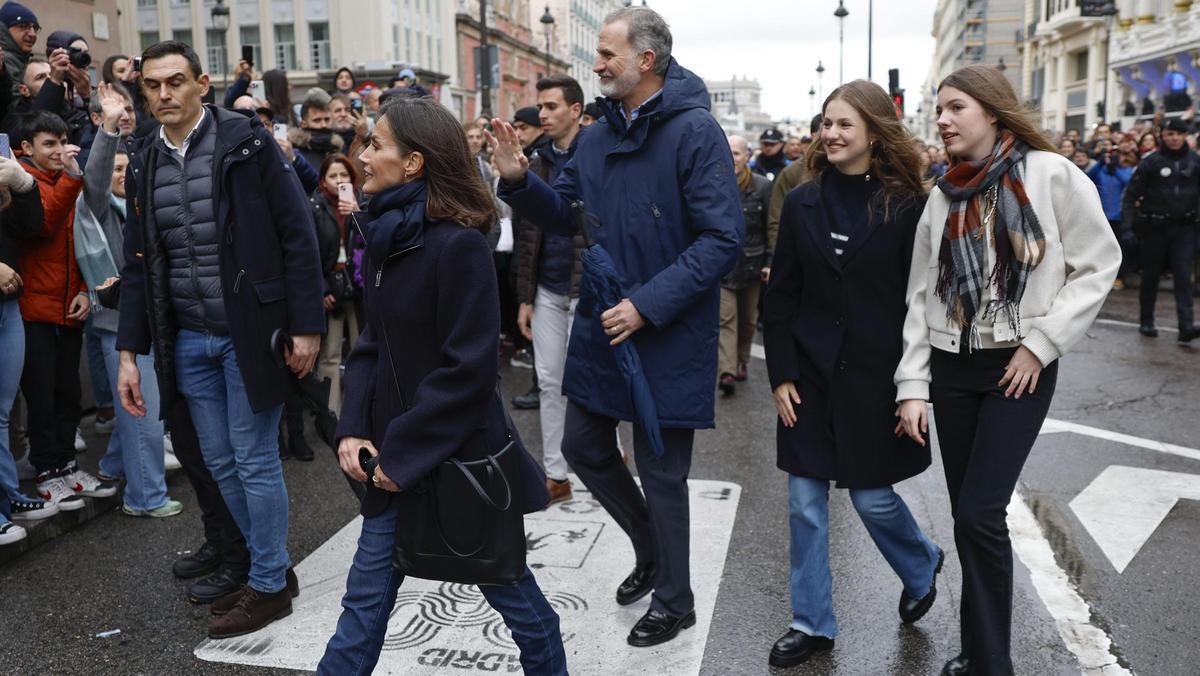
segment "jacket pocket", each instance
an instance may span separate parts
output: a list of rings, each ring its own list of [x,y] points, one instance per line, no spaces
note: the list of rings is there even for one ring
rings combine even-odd
[[[286,297],[286,287],[283,277],[276,277],[258,281],[252,282],[260,303],[264,304],[284,300]]]

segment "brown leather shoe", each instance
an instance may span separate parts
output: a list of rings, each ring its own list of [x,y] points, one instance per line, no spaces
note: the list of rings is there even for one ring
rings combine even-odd
[[[228,594],[213,602],[210,606],[210,613],[215,616],[220,616],[225,614],[236,607],[243,593],[248,586],[244,585],[235,591]],[[286,572],[285,576],[287,587],[291,597],[295,599],[299,594],[298,580],[294,572],[294,568],[289,567]]]
[[[546,482],[546,485],[550,495],[550,505],[572,499],[573,495],[571,481],[567,479],[560,481],[548,478]]]
[[[208,633],[209,638],[216,639],[235,637],[255,632],[274,621],[289,616],[292,611],[292,594],[286,587],[278,592],[272,593],[260,592],[246,585],[243,589],[234,607],[224,614],[213,619],[209,624]]]

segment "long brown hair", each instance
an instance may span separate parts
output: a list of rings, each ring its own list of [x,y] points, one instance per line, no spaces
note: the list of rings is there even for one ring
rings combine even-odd
[[[937,90],[947,87],[958,89],[979,102],[986,111],[997,118],[998,129],[1007,129],[1033,149],[1054,153],[1058,153],[1057,149],[1035,121],[1032,113],[1020,103],[1016,93],[1006,76],[998,68],[980,64],[975,64],[958,69],[942,80]]]
[[[835,88],[822,105],[823,114],[831,102],[840,99],[855,109],[865,122],[868,133],[878,137],[871,147],[870,172],[880,183],[886,218],[887,210],[894,199],[923,195],[929,190],[924,180],[920,154],[916,147],[912,136],[896,117],[894,102],[880,86],[872,82],[859,79]],[[822,135],[818,133],[807,155],[807,169],[810,176],[817,177],[830,166]]]
[[[420,152],[424,158],[424,177],[428,187],[427,214],[432,220],[451,220],[487,233],[495,219],[495,207],[490,187],[485,185],[478,168],[471,158],[463,127],[445,107],[431,98],[396,96],[390,98],[381,110],[396,141],[403,149]]]

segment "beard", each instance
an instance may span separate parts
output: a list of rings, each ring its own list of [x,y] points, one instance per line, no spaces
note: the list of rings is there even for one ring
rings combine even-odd
[[[640,80],[640,76],[635,69],[629,68],[620,75],[612,78],[601,78],[599,87],[603,96],[615,99],[622,99],[633,91]]]

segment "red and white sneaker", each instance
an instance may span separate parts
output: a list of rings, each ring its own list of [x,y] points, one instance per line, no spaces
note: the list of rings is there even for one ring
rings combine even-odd
[[[93,475],[79,468],[76,462],[72,461],[63,469],[63,477],[66,483],[76,494],[88,497],[103,498],[114,496],[117,490],[117,486],[114,482],[102,481]]]
[[[56,505],[60,511],[73,511],[82,509],[85,505],[83,500],[66,481],[62,473],[44,472],[37,477],[37,491],[40,498],[48,504]]]

